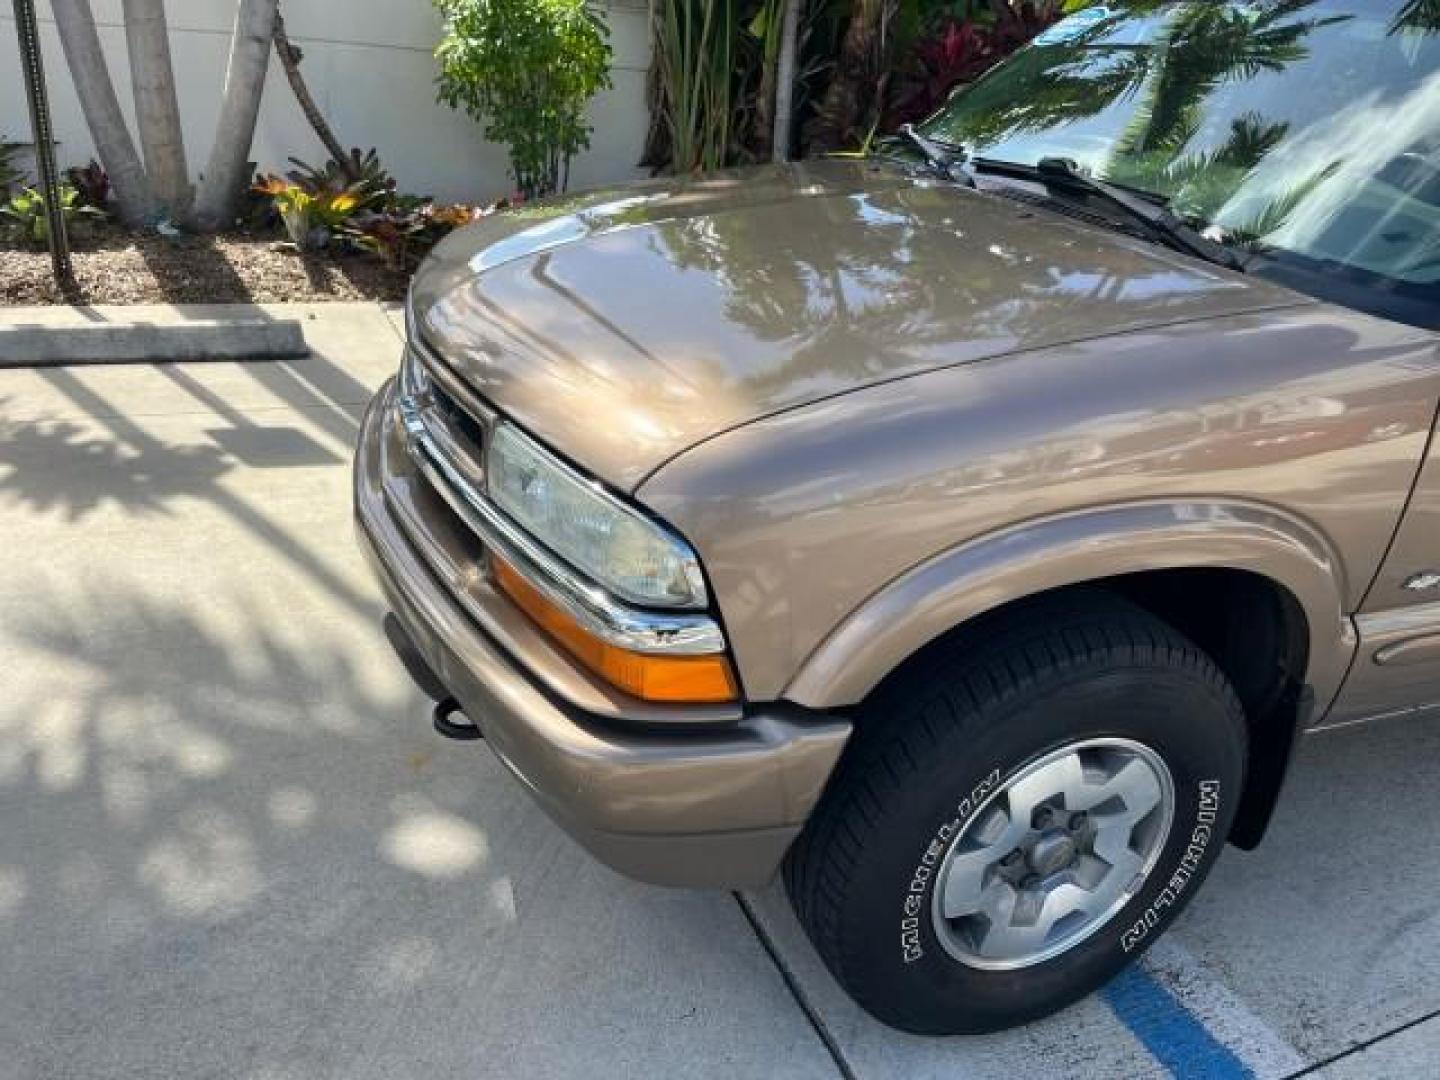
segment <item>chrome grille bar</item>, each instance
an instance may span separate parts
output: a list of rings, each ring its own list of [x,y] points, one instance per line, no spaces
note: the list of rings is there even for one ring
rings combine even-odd
[[[422,346],[412,341],[408,346],[402,369],[401,393],[441,456],[463,475],[468,484],[481,491],[486,487],[485,470],[486,440],[493,424],[493,413],[487,409],[477,416],[450,391],[448,381],[456,379],[441,362],[426,354]]]
[[[425,374],[437,385],[486,432],[492,429],[496,420],[496,412],[486,404],[423,339],[418,333],[412,333],[408,343],[409,350]]]

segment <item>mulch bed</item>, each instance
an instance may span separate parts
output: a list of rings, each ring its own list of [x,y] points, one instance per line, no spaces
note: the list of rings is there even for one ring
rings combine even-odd
[[[152,234],[135,234],[107,225],[73,241],[73,262],[80,289],[79,302],[90,304],[173,303],[267,303],[403,299],[409,275],[388,267],[377,258],[359,252],[298,253],[282,249],[274,236],[232,235],[168,238]],[[63,303],[53,281],[48,250],[0,242],[0,306]]]

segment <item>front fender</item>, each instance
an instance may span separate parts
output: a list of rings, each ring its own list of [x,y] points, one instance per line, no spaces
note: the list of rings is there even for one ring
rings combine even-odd
[[[782,694],[786,699],[818,710],[855,705],[907,657],[947,631],[1011,602],[1059,588],[1130,573],[1172,569],[1215,568],[1248,571],[1270,579],[1288,592],[1306,615],[1310,638],[1306,681],[1314,691],[1317,720],[1333,701],[1349,668],[1356,647],[1354,628],[1343,607],[1347,593],[1342,564],[1324,536],[1303,520],[1269,506],[1226,499],[1151,501],[1081,510],[1024,523],[952,548],[898,577],[855,609],[808,657]]]

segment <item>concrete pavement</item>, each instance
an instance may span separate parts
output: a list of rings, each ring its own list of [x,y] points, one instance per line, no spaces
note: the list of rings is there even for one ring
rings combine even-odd
[[[898,1035],[869,1020],[842,996],[803,939],[777,887],[744,897],[643,888],[597,867],[540,815],[484,748],[441,741],[379,631],[380,603],[351,540],[347,464],[363,402],[396,365],[398,315],[371,305],[299,308],[314,355],[291,362],[0,371],[0,930],[0,1077],[809,1076],[917,1077],[1322,1076],[1336,1080],[1436,1071],[1439,1046],[1440,962],[1440,879],[1428,825],[1440,818],[1440,722],[1414,720],[1311,737],[1269,843],[1254,855],[1229,851],[1188,915],[1131,980],[1041,1025],[978,1040],[925,1040]]]
[[[485,750],[440,741],[377,630],[381,609],[352,542],[346,462],[364,401],[395,364],[399,342],[384,311],[337,309],[309,331],[316,355],[299,363],[0,372],[0,865],[0,1076],[257,1077],[536,1076],[764,1074],[776,1061],[799,1076],[833,1076],[833,1066],[731,897],[644,889],[595,866],[531,807]]]

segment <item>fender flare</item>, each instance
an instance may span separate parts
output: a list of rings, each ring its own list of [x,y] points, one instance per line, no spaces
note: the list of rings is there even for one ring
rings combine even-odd
[[[806,708],[833,709],[856,705],[906,658],[933,640],[980,615],[1029,596],[1118,575],[1148,571],[1202,568],[1243,570],[1265,577],[1286,590],[1305,614],[1310,638],[1306,683],[1313,689],[1316,721],[1323,716],[1345,679],[1357,645],[1353,624],[1345,613],[1345,568],[1325,536],[1304,520],[1269,506],[1229,499],[1188,499],[1184,501],[1152,501],[1097,507],[1034,520],[961,544],[909,570],[872,595],[834,629],[802,665],[781,696]]]

